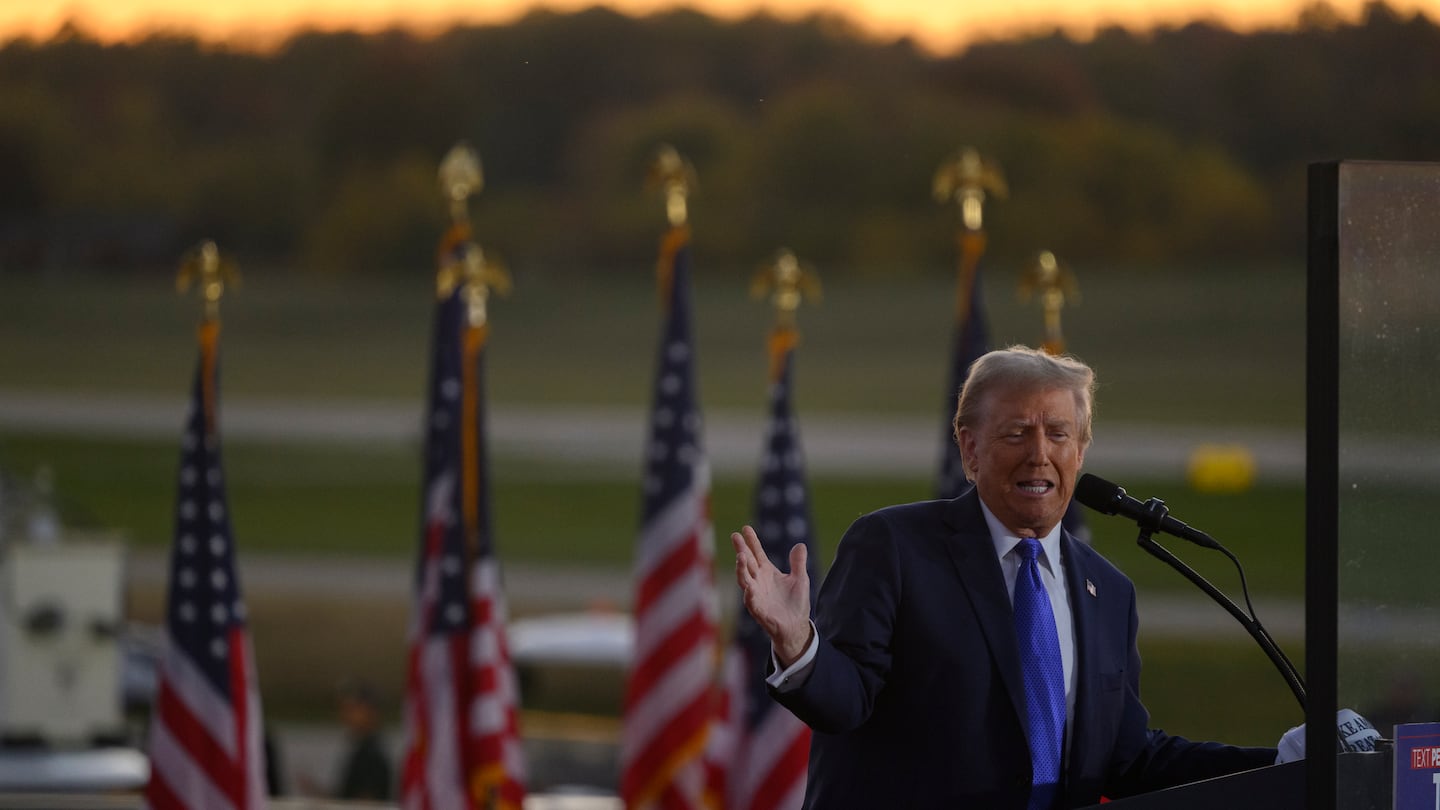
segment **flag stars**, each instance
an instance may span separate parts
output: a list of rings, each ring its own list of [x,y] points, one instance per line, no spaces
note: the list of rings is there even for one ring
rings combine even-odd
[[[671,409],[664,407],[658,407],[654,413],[654,420],[655,424],[662,428],[670,428],[674,423],[675,417],[674,413]]]
[[[200,401],[204,391],[212,389],[213,379],[197,379],[190,417],[181,438],[183,451],[178,468],[174,515],[176,519],[170,570],[170,588],[166,615],[173,646],[166,656],[179,656],[193,664],[212,687],[224,693],[237,686],[234,673],[230,671],[229,629],[237,626],[243,616],[237,572],[233,566],[234,540],[229,533],[229,504],[225,495],[219,437],[211,430],[215,422]]]
[[[669,362],[677,364],[683,362],[689,358],[690,354],[690,349],[685,343],[676,341],[669,343],[666,350],[666,355]]]
[[[460,605],[452,603],[446,606],[444,613],[447,621],[454,625],[458,625],[464,620],[464,613],[463,609]]]
[[[786,523],[786,528],[789,535],[792,540],[798,540],[804,537],[807,532],[807,523],[803,518],[793,517]]]
[[[788,503],[793,506],[802,504],[806,498],[806,494],[804,486],[797,482],[788,485],[785,490],[785,498]]]
[[[682,386],[682,382],[678,374],[672,373],[668,373],[660,380],[660,389],[666,395],[672,396],[679,392]]]
[[[686,444],[679,447],[677,451],[677,459],[682,463],[686,465],[693,465],[699,458],[699,451],[692,445]]]
[[[457,400],[460,394],[461,388],[459,381],[454,378],[448,378],[441,382],[440,388],[441,394],[444,399],[452,401]]]

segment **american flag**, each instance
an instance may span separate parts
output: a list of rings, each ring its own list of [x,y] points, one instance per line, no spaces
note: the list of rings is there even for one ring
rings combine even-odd
[[[713,781],[719,774],[720,805],[727,810],[792,810],[801,806],[805,789],[811,729],[770,698],[763,676],[771,654],[771,641],[741,604],[737,612],[735,636],[727,654],[723,674],[725,696],[722,721],[709,750]],[[812,596],[817,586],[815,547],[798,425],[792,406],[792,367],[795,339],[793,330],[779,329],[772,340],[772,360],[769,426],[756,496],[755,515],[757,531],[771,563],[786,571],[790,549],[798,542],[807,545],[807,567],[812,583]]]
[[[952,499],[968,491],[972,486],[965,475],[958,445],[954,437],[953,420],[958,404],[959,393],[967,378],[970,365],[989,350],[988,326],[985,315],[979,269],[972,264],[970,273],[962,275],[961,288],[958,292],[958,303],[949,371],[945,416],[942,434],[942,453],[935,497],[942,499]],[[967,232],[960,235],[962,252],[977,261],[984,244],[984,233]],[[964,278],[968,274],[968,287]]]
[[[151,775],[144,795],[147,806],[160,810],[175,808],[262,808],[267,806],[262,720],[253,655],[238,578],[217,426],[219,322],[210,319],[200,327],[200,353],[186,427],[182,438],[174,545],[172,549],[165,623],[166,643],[148,741]]]
[[[416,570],[415,599],[408,636],[407,690],[404,713],[407,740],[401,775],[401,804],[413,810],[483,807],[519,808],[524,798],[525,769],[518,724],[518,691],[505,634],[506,613],[491,529],[482,378],[486,327],[468,325],[462,287],[456,286],[437,306],[429,401],[421,541]]]
[[[689,291],[690,257],[688,228],[681,226],[672,229],[661,246],[661,284],[668,310],[661,339],[644,474],[642,516],[636,559],[635,657],[626,690],[621,751],[621,795],[629,809],[703,807],[705,785],[704,747],[714,707],[717,633],[714,595],[708,463],[704,454],[693,367]]]

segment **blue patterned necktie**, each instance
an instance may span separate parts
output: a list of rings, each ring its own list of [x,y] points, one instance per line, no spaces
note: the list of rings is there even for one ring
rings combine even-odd
[[[1028,810],[1054,810],[1059,797],[1066,704],[1063,667],[1054,615],[1037,560],[1042,545],[1035,538],[1025,538],[1016,548],[1021,557],[1021,564],[1016,577],[1013,602],[1015,625],[1023,672],[1033,773],[1032,790]]]

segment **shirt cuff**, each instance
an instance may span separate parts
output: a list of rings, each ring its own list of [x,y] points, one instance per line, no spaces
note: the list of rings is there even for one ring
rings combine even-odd
[[[787,692],[797,690],[808,680],[818,649],[818,633],[811,619],[810,641],[802,655],[788,667],[782,670],[777,659],[772,644],[771,655],[772,674],[766,678],[766,683],[780,692]]]

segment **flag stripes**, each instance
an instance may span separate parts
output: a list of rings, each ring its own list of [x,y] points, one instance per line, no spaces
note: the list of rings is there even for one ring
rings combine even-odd
[[[798,810],[804,797],[811,730],[769,696],[763,676],[772,650],[769,638],[745,609],[742,600],[737,611],[735,637],[727,651],[723,682],[725,697],[721,703],[720,728],[707,752],[711,796],[725,810]],[[787,569],[790,548],[801,542],[808,547],[807,565],[812,583],[812,598],[819,585],[815,572],[815,548],[798,426],[792,406],[792,365],[798,334],[791,328],[779,327],[771,337],[770,416],[755,498],[755,521],[766,554],[781,570]]]
[[[690,322],[690,256],[688,227],[676,226],[662,242],[659,276],[664,312],[645,458],[641,523],[635,559],[635,655],[626,690],[620,758],[620,793],[628,808],[686,809],[702,807],[706,777],[702,755],[713,711],[717,635],[712,566],[712,530],[709,507],[710,481],[701,435]]]
[[[464,284],[456,284],[437,303],[425,461],[423,540],[417,562],[415,598],[408,635],[410,645],[405,713],[407,743],[401,776],[401,804],[409,810],[489,807],[518,810],[525,797],[525,764],[519,725],[519,690],[510,659],[504,626],[508,617],[492,535],[485,422],[484,355],[489,328],[468,322]],[[465,249],[469,229],[459,228],[445,238],[455,252]]]

